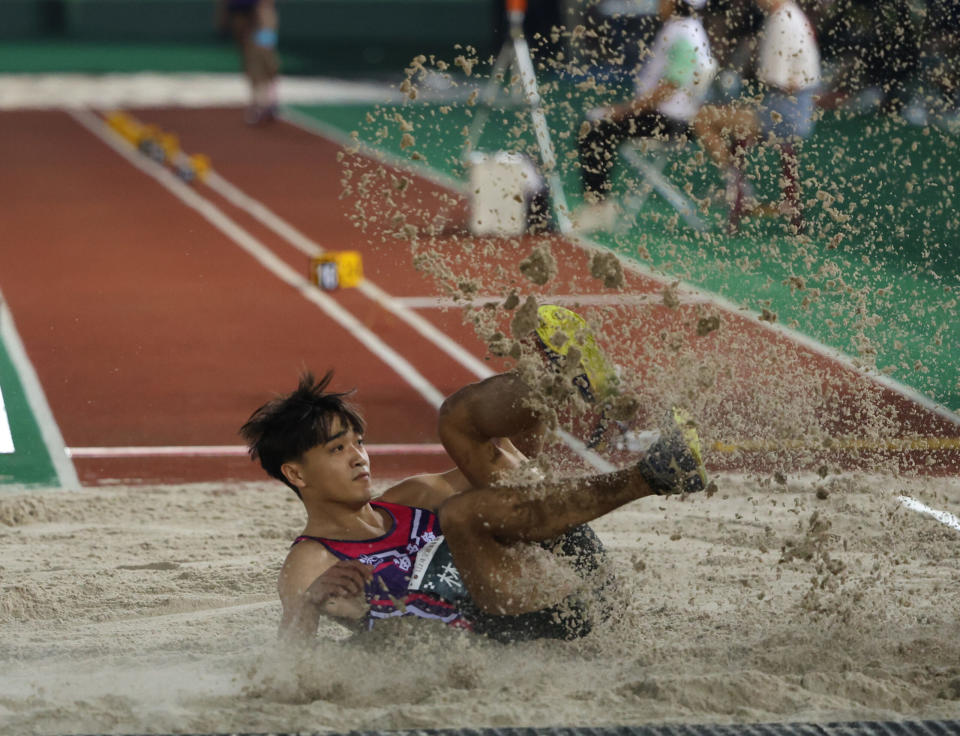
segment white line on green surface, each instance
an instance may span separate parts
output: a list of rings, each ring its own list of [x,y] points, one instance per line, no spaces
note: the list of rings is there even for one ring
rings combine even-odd
[[[2,391],[0,389],[0,454],[9,454],[14,453],[15,449],[8,419],[5,408]]]
[[[69,489],[77,489],[81,486],[73,464],[66,454],[64,440],[42,388],[41,384],[15,326],[11,313],[0,293],[0,339],[6,347],[10,359],[22,385],[26,400],[35,418],[61,487]]]

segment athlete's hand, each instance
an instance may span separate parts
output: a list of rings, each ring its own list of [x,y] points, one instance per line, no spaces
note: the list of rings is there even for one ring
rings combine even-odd
[[[319,606],[324,604],[332,598],[353,598],[363,596],[366,583],[372,579],[373,573],[372,567],[355,560],[340,560],[317,577],[304,593],[305,601]]]

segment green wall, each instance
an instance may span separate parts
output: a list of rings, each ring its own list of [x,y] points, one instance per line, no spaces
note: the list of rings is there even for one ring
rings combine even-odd
[[[455,44],[474,46],[484,54],[493,53],[501,9],[496,0],[282,0],[278,4],[280,15],[280,51],[293,59],[284,69],[292,73],[367,71],[372,67],[395,68],[420,53],[450,55]],[[227,41],[215,26],[215,0],[0,0],[0,41],[42,43],[54,41],[80,45],[148,44],[177,46],[224,45]]]

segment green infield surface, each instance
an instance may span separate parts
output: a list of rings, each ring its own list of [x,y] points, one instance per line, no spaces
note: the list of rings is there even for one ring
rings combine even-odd
[[[62,442],[52,420],[44,418],[50,414],[32,371],[9,312],[0,297],[0,414],[0,489],[6,488],[75,486],[76,479],[65,453],[61,462],[51,454],[51,447],[59,447],[62,453]]]
[[[706,229],[695,231],[657,191],[649,194],[638,211],[631,203],[648,187],[638,170],[619,162],[614,171],[614,191],[624,210],[614,229],[589,233],[590,239],[669,276],[694,284],[770,321],[776,321],[851,357],[854,362],[907,386],[954,413],[960,406],[960,383],[956,369],[960,339],[957,298],[960,287],[960,260],[956,256],[960,218],[952,205],[954,170],[960,163],[956,135],[944,126],[915,126],[895,117],[827,111],[799,152],[806,231],[801,237],[789,232],[786,218],[749,216],[735,236],[727,234],[722,179],[695,141],[666,154],[662,173],[694,202]],[[410,101],[388,104],[316,104],[291,107],[291,118],[353,140],[465,191],[468,173],[464,161],[466,131],[481,107],[474,97],[460,96],[460,101]],[[574,213],[582,200],[576,136],[584,110],[616,96],[613,90],[584,92],[573,82],[543,84],[544,105],[566,197]],[[538,159],[533,127],[522,106],[492,110],[475,149],[520,151]],[[760,200],[776,200],[781,166],[776,152],[757,146],[749,154],[747,175]]]

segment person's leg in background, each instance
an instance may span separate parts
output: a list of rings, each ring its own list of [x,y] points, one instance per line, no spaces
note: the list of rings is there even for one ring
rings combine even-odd
[[[763,133],[779,151],[781,165],[779,213],[787,217],[794,232],[800,234],[804,229],[801,194],[801,181],[799,161],[799,150],[803,140],[811,136],[815,126],[815,114],[814,89],[806,89],[790,94],[779,92],[768,94],[761,119]]]
[[[274,0],[254,0],[246,2],[239,0],[227,1],[227,11],[230,29],[241,55],[244,73],[250,88],[250,102],[246,115],[247,122],[254,125],[275,118],[277,108],[276,79],[279,72],[279,62],[277,52],[277,38],[278,18]]]
[[[710,105],[702,107],[693,122],[696,137],[720,171],[724,179],[728,211],[728,228],[732,233],[737,231],[743,214],[751,205],[752,193],[745,180],[744,173],[746,152],[756,139],[760,128],[755,111],[751,108],[735,105],[725,106]]]
[[[657,113],[646,112],[611,115],[605,107],[590,112],[578,140],[578,151],[585,205],[574,217],[575,225],[582,230],[607,229],[613,226],[616,215],[616,207],[608,198],[611,188],[611,176],[621,144],[629,138],[662,136],[668,134],[665,119]]]
[[[252,33],[250,53],[251,62],[250,75],[252,96],[255,119],[250,122],[258,123],[271,120],[276,116],[278,103],[276,85],[279,72],[279,59],[277,49],[279,23],[275,0],[259,0],[255,8],[254,15],[256,26]]]
[[[579,140],[579,158],[581,169],[581,179],[586,202],[591,205],[604,201],[610,190],[610,176],[615,162],[617,149],[626,136],[626,127],[623,122],[605,118],[592,120],[588,118],[587,122],[589,126]]]

